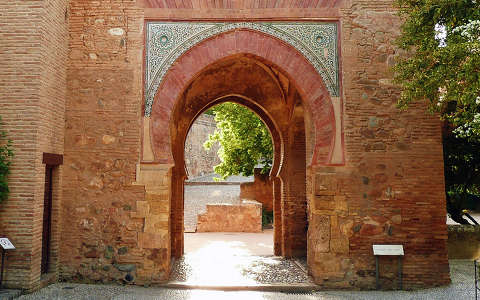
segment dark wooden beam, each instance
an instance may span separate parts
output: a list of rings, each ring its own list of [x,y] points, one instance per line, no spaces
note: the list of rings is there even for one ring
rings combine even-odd
[[[52,165],[62,165],[63,163],[63,156],[62,154],[44,153],[43,154],[43,164]]]

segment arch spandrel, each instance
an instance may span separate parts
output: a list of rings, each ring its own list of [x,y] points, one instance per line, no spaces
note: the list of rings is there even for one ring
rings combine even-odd
[[[264,33],[281,40],[298,50],[312,65],[321,76],[331,96],[339,96],[339,84],[337,42],[337,23],[277,22],[270,23],[260,22],[240,22],[234,23],[212,22],[208,23],[190,22],[146,22],[146,51],[145,74],[145,115],[149,116],[156,91],[169,69],[178,58],[197,44],[216,35],[237,29],[248,29]]]
[[[171,152],[165,153],[167,148],[171,148],[169,134],[160,128],[168,128],[168,124],[171,119],[172,110],[178,98],[183,92],[188,83],[203,70],[217,61],[233,55],[248,55],[259,58],[262,62],[279,70],[296,86],[306,106],[312,112],[315,131],[315,144],[312,164],[343,164],[344,159],[342,138],[338,138],[341,134],[341,119],[336,121],[335,111],[341,111],[341,101],[333,102],[330,92],[321,73],[298,49],[274,36],[248,28],[241,28],[226,32],[203,40],[188,49],[174,61],[162,77],[155,94],[150,109],[146,103],[146,115],[149,110],[151,114],[145,118],[150,124],[150,135],[155,161],[172,161]],[[145,83],[151,85],[153,81],[151,75]],[[338,79],[338,67],[335,71]],[[337,84],[337,90],[334,94],[339,93]],[[332,105],[337,105],[336,110]]]

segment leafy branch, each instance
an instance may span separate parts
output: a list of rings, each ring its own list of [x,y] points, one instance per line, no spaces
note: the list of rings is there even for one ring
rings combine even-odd
[[[11,160],[14,154],[13,152],[12,143],[11,139],[7,139],[7,135],[5,131],[0,129],[0,202],[1,202],[7,199],[9,194],[9,190],[7,178],[10,172]],[[0,117],[0,125],[2,125]]]

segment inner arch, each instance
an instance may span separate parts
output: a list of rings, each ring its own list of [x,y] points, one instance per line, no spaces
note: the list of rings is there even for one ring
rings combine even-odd
[[[256,113],[269,129],[274,143],[274,159],[271,175],[274,181],[274,236],[275,254],[289,257],[306,255],[306,233],[307,225],[305,180],[306,176],[306,130],[304,120],[304,110],[297,107],[302,107],[302,100],[294,85],[276,69],[266,65],[247,55],[235,55],[218,61],[204,69],[186,86],[172,109],[172,116],[169,124],[170,142],[174,167],[172,171],[172,200],[171,217],[172,223],[171,248],[173,257],[180,257],[183,253],[183,183],[186,177],[184,151],[185,141],[189,130],[196,117],[210,107],[219,103],[228,101],[238,103],[247,107]],[[311,134],[310,143],[314,139]]]

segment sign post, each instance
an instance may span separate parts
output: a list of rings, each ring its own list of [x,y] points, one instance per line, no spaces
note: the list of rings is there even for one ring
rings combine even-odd
[[[376,265],[375,269],[376,271],[376,287],[377,291],[380,287],[379,276],[379,256],[398,256],[398,269],[399,289],[401,290],[403,289],[402,276],[402,258],[404,255],[403,245],[373,245],[373,253],[375,257],[375,261]]]
[[[5,262],[6,251],[10,250],[14,250],[16,249],[15,247],[8,238],[0,238],[0,245],[2,249],[2,265],[0,275],[0,288],[3,287],[4,270]]]
[[[476,260],[474,260],[475,276],[475,299],[477,300],[478,298],[478,293],[480,290],[479,282],[480,280],[479,276],[480,266],[479,262]]]

